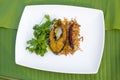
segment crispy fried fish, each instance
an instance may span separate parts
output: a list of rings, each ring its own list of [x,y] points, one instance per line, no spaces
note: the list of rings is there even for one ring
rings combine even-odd
[[[64,48],[67,36],[66,25],[67,24],[61,21],[63,20],[59,19],[58,19],[56,23],[55,23],[53,28],[51,30],[49,36],[50,41],[49,45],[52,51],[56,54],[57,54]],[[60,39],[57,39],[55,33],[55,29],[59,27],[61,27],[62,31],[62,33],[59,38]]]

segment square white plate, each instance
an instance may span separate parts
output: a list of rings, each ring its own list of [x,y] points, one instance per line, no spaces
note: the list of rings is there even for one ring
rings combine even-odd
[[[97,73],[99,68],[102,56],[104,45],[105,30],[104,27],[104,16],[102,11],[100,10],[88,8],[71,6],[59,5],[35,5],[31,6],[26,6],[24,10],[20,21],[16,39],[15,56],[15,60],[16,64],[32,68],[42,70],[56,72],[68,73],[81,74],[93,74]],[[26,49],[27,44],[25,43],[33,37],[33,27],[35,24],[39,24],[39,23],[45,14],[49,14],[51,17],[52,18],[61,18],[63,19],[65,17],[69,19],[69,20],[72,18],[76,18],[78,22],[81,26],[81,32],[80,34],[84,37],[84,41],[80,43],[81,48],[83,51],[78,50],[74,55],[70,55],[64,56],[66,55],[61,55],[59,56],[55,55],[50,51],[47,52],[44,57],[39,56],[35,54],[31,54],[30,52],[26,50]]]

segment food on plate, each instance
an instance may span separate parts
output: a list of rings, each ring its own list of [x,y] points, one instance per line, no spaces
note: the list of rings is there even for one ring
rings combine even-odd
[[[60,19],[58,19],[51,30],[49,36],[49,41],[50,39],[49,45],[52,51],[56,54],[57,54],[64,48],[66,41],[67,35],[66,26],[69,26],[65,24],[67,23],[65,23]],[[59,26],[62,30],[62,33],[58,39],[57,38],[56,33],[55,35],[55,31]]]
[[[76,19],[67,20],[69,19],[65,18],[62,20],[63,19],[59,19],[53,18],[55,19],[51,20],[49,15],[45,15],[43,19],[40,23],[39,25],[35,25],[33,28],[34,32],[33,31],[34,37],[35,38],[31,38],[33,39],[27,41],[28,46],[25,48],[28,50],[33,53],[33,52],[37,54],[38,55],[44,56],[44,55],[47,51],[47,47],[49,47],[52,52],[57,55],[59,55],[63,54],[64,55],[73,54],[78,50],[80,50],[80,40],[83,40],[83,37],[80,36],[80,23],[79,25]],[[42,21],[45,19],[45,20],[43,23]]]
[[[75,18],[74,20],[69,21],[69,25],[68,23],[69,26],[67,26],[67,38],[66,43],[64,49],[59,53],[64,54],[66,55],[70,53],[71,54],[72,54],[78,50],[80,50],[80,26],[77,22]]]

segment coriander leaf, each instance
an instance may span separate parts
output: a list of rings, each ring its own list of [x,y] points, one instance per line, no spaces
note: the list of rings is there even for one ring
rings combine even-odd
[[[46,14],[45,17],[49,22],[50,20],[50,16]]]
[[[46,49],[48,45],[49,41],[49,35],[51,27],[56,21],[56,19],[51,20],[49,15],[45,15],[43,19],[42,20],[45,18],[46,18],[46,20],[43,24],[41,20],[40,25],[37,24],[33,26],[34,33],[33,31],[34,38],[32,38],[32,39],[27,41],[27,45],[26,49],[32,53],[36,53],[38,55],[44,56],[44,55],[47,51],[47,49]]]

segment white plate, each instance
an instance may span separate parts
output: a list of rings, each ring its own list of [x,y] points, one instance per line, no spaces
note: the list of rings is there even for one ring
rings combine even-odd
[[[16,64],[32,68],[42,70],[56,72],[68,73],[81,74],[93,74],[97,73],[99,68],[102,56],[104,45],[104,36],[105,32],[104,25],[104,19],[103,12],[100,10],[93,9],[89,8],[79,7],[72,6],[58,5],[34,5],[32,6],[26,6],[23,13],[20,21],[16,39],[15,56],[15,60]],[[27,47],[26,41],[30,40],[33,36],[33,29],[32,29],[35,24],[39,24],[39,23],[45,14],[49,14],[51,17],[52,18],[61,18],[63,19],[65,17],[69,19],[74,18],[76,18],[78,22],[81,26],[81,34],[84,38],[84,41],[80,43],[81,49],[84,51],[78,51],[73,55],[69,55],[65,56],[63,55],[59,56],[55,55],[50,51],[47,52],[44,57],[39,56],[35,54],[30,54],[30,52],[26,50],[26,45]]]

